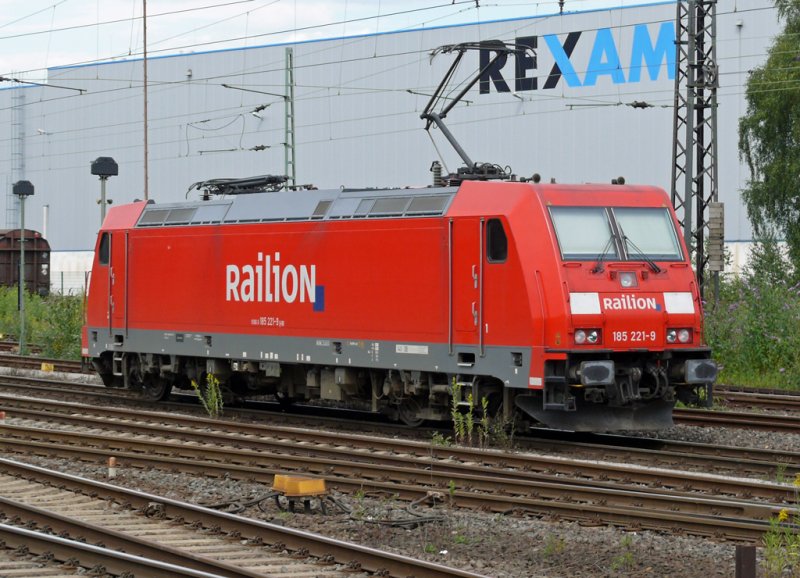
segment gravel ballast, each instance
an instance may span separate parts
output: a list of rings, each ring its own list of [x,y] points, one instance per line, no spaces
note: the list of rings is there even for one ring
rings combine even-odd
[[[632,576],[671,576],[703,578],[734,575],[735,546],[700,538],[647,531],[636,532],[605,526],[587,527],[571,522],[528,516],[502,515],[456,509],[448,506],[446,498],[434,506],[419,504],[409,512],[409,504],[381,495],[359,493],[334,496],[350,513],[329,505],[327,516],[315,509],[311,514],[281,510],[273,498],[248,507],[241,515],[318,533],[499,578],[543,577],[566,578]],[[246,502],[269,493],[271,489],[263,485],[149,469],[130,469],[121,467],[113,483],[167,497],[205,505]],[[800,436],[774,434],[730,428],[701,428],[689,426],[677,426],[659,434],[664,439],[800,451]],[[6,457],[93,479],[108,481],[105,465],[36,457],[22,458],[8,454]],[[425,516],[423,522],[413,527],[404,525],[413,516]]]

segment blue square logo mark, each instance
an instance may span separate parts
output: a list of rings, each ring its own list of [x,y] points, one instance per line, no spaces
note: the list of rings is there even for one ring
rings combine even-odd
[[[324,312],[325,308],[325,290],[324,286],[316,285],[315,288],[315,297],[313,305],[313,311],[318,312]]]

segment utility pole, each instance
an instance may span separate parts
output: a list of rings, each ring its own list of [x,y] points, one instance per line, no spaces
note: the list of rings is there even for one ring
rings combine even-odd
[[[25,178],[26,167],[25,132],[25,118],[26,90],[12,90],[12,102],[11,113],[12,119],[11,142],[11,168],[9,185]],[[7,195],[6,204],[6,229],[16,228],[19,223],[19,200],[14,197],[12,184],[12,193]]]
[[[26,291],[25,268],[25,201],[27,197],[34,195],[34,188],[31,182],[22,180],[13,184],[13,194],[19,196],[20,210],[20,236],[19,240],[20,246],[19,273],[19,313],[20,317],[19,352],[20,355],[25,355],[27,352],[25,336],[26,331],[25,326],[25,295]]]
[[[143,8],[143,85],[144,107],[144,137],[143,141],[144,147],[144,199],[149,200],[149,159],[148,136],[148,84],[147,51],[147,21],[146,0],[142,0]]]
[[[285,174],[288,178],[286,188],[290,189],[296,186],[295,130],[294,93],[295,86],[293,60],[293,48],[287,47],[285,53],[285,67],[286,71],[285,84],[285,140],[284,144],[285,148]]]
[[[716,55],[716,0],[679,0],[677,4],[676,25],[676,62],[673,133],[672,202],[680,220],[686,245],[693,254],[701,295],[704,295],[706,270],[713,272],[716,288],[723,265],[723,211],[718,199],[717,109],[718,69]],[[709,235],[707,247],[705,235]]]

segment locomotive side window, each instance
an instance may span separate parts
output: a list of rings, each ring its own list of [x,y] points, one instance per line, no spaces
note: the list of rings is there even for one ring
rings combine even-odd
[[[99,265],[108,265],[110,258],[110,237],[108,232],[104,232],[101,237],[100,245],[98,253],[99,257]]]
[[[161,225],[167,217],[169,213],[169,209],[151,209],[144,211],[139,221],[139,225]]]
[[[490,219],[487,223],[486,229],[487,233],[487,243],[486,247],[487,253],[487,258],[489,262],[497,263],[506,262],[508,251],[508,243],[506,234],[504,230],[502,222],[498,219]]]
[[[618,252],[606,209],[602,207],[551,207],[550,211],[563,259],[568,260],[592,260],[600,258],[607,259],[618,259]]]
[[[354,213],[353,217],[365,217],[370,211],[375,201],[374,199],[364,199],[359,202],[359,204]]]
[[[389,216],[402,215],[410,201],[410,197],[390,197],[376,199],[370,211],[370,216]]]
[[[682,260],[682,254],[673,222],[667,209],[659,208],[614,208],[613,212],[620,231],[625,241],[625,250],[630,260],[635,260],[639,257],[644,256],[651,259],[664,260]]]
[[[324,218],[333,202],[332,200],[321,200],[317,205],[312,215],[311,219],[320,219]]]

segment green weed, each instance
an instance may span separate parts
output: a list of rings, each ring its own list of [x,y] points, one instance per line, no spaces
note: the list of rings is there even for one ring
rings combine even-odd
[[[444,447],[448,447],[452,445],[452,438],[449,436],[445,437],[444,435],[439,432],[434,432],[432,436],[431,443],[434,446]]]
[[[786,472],[788,464],[784,463],[778,463],[776,469],[776,481],[779,483],[786,483]]]
[[[451,416],[453,423],[455,435],[455,439],[457,443],[463,443],[465,439],[465,435],[466,429],[464,415],[460,412],[459,403],[461,399],[461,384],[457,382],[455,375],[452,379],[451,402]]]
[[[633,538],[629,535],[625,535],[622,539],[620,544],[622,552],[612,559],[611,570],[615,572],[630,572],[633,568],[635,564],[635,561],[633,549]]]
[[[549,533],[545,538],[544,543],[544,547],[541,554],[546,558],[550,558],[564,551],[566,544],[565,540],[562,538]]]
[[[209,373],[206,377],[206,381],[205,386],[201,387],[195,380],[190,381],[192,388],[196,391],[199,398],[208,415],[215,418],[222,414],[223,408],[223,398],[219,380],[213,374]]]

